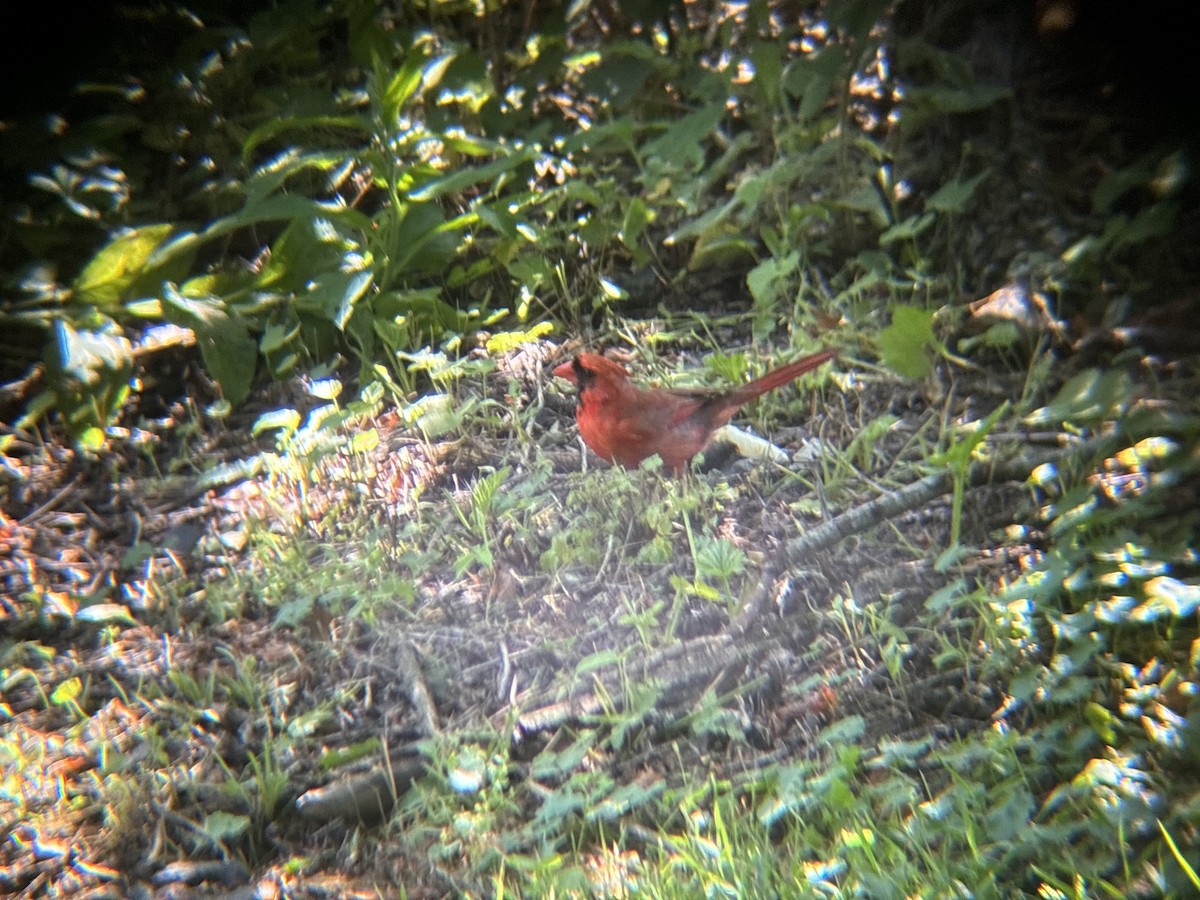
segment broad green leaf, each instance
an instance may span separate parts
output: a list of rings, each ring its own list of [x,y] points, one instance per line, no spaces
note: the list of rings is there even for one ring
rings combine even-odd
[[[355,305],[366,294],[372,283],[374,273],[370,270],[354,272],[331,271],[319,277],[312,282],[307,294],[297,300],[298,307],[319,312],[322,316],[330,321],[340,330],[344,330],[347,322],[354,311]]]
[[[386,245],[391,264],[390,274],[394,276],[438,273],[445,270],[456,254],[459,238],[454,232],[463,224],[461,219],[447,222],[440,206],[435,203],[414,203],[408,205],[398,223],[389,228],[386,237]]]
[[[754,84],[760,93],[763,102],[768,109],[778,109],[783,68],[783,43],[777,40],[755,40],[750,47],[750,57],[754,71]]]
[[[1037,805],[1023,779],[1014,779],[1000,788],[989,788],[989,799],[988,810],[982,821],[989,839],[998,843],[1011,841],[1016,837],[1028,831],[1031,817],[1036,813]]]
[[[251,206],[279,193],[290,177],[313,170],[323,174],[344,169],[347,161],[347,151],[335,150],[314,151],[305,153],[294,147],[290,147],[261,164],[245,182],[246,205]]]
[[[1132,611],[1130,618],[1136,622],[1151,622],[1166,617],[1177,619],[1185,619],[1193,615],[1200,603],[1200,586],[1186,583],[1170,576],[1159,576],[1148,581],[1144,587],[1147,601]]]
[[[717,578],[727,578],[741,573],[745,570],[746,554],[729,540],[701,536],[696,539],[699,545],[695,555],[695,562],[698,573],[703,576]]]
[[[249,333],[244,321],[228,312],[223,301],[215,297],[191,298],[183,296],[169,283],[163,297],[164,313],[169,320],[193,330],[207,368],[219,385],[226,400],[236,407],[249,394],[258,355],[258,344]]]
[[[236,213],[216,220],[200,235],[206,241],[223,236],[241,228],[265,222],[276,221],[306,220],[336,213],[338,210],[298,194],[288,194],[271,196],[254,202],[248,201],[245,207]]]
[[[800,99],[797,116],[801,122],[809,122],[819,114],[831,98],[835,82],[847,68],[846,52],[838,45],[832,44],[813,54],[794,61],[784,74],[783,87],[790,95]]]
[[[299,427],[301,416],[295,409],[278,409],[260,415],[252,425],[252,436],[256,437],[266,430],[281,429],[286,433],[291,434]]]
[[[731,234],[719,236],[704,236],[698,240],[688,261],[687,268],[690,273],[721,266],[739,268],[755,260],[759,249],[752,241],[741,235]]]
[[[103,429],[97,426],[93,426],[85,429],[80,433],[76,440],[77,443],[82,449],[94,452],[98,452],[103,449],[105,442],[105,433]]]
[[[272,622],[272,627],[295,627],[300,625],[308,619],[316,605],[316,598],[307,593],[302,596],[286,602],[280,606]]]
[[[1110,212],[1118,200],[1130,191],[1146,185],[1153,176],[1158,157],[1158,153],[1151,153],[1143,156],[1131,165],[1108,173],[1098,183],[1093,193],[1092,202],[1092,211],[1097,214],[1106,214]]]
[[[849,34],[854,45],[861,45],[868,37],[871,31],[891,5],[890,0],[830,0],[826,7],[825,13],[831,23],[841,30]]]
[[[1131,400],[1132,384],[1129,377],[1123,370],[1115,369],[1104,371],[1097,369],[1088,369],[1072,377],[1060,390],[1053,400],[1046,406],[1034,411],[1025,420],[1031,424],[1038,425],[1066,423],[1081,424],[1100,421],[1109,417],[1117,406]]]
[[[249,827],[251,823],[247,816],[225,812],[219,810],[206,815],[203,830],[205,834],[217,842],[232,841],[242,836]]]
[[[372,2],[352,2],[345,5],[348,33],[347,45],[355,62],[369,72],[383,66],[390,61],[395,50],[395,44],[388,32],[384,30],[377,18],[376,3]]]
[[[461,422],[461,412],[456,406],[452,397],[446,394],[430,394],[419,399],[402,410],[405,421],[417,425],[427,439],[434,439],[458,427]]]
[[[409,192],[410,199],[419,202],[435,200],[447,194],[459,193],[469,187],[489,182],[533,160],[537,154],[532,147],[524,147],[503,157],[479,166],[460,168],[445,176],[431,181]]]
[[[698,168],[703,164],[705,157],[704,143],[724,117],[725,109],[723,104],[714,103],[699,109],[669,124],[663,134],[645,144],[642,149],[644,156],[656,158],[674,166]]]
[[[282,348],[292,341],[298,334],[300,329],[298,324],[287,325],[279,323],[271,323],[265,329],[259,340],[259,351],[265,355],[273,352]]]
[[[960,214],[965,211],[966,207],[979,185],[992,173],[986,169],[974,177],[965,181],[956,179],[942,186],[926,201],[926,208],[952,214]]]
[[[518,229],[518,220],[506,209],[507,201],[502,203],[480,204],[475,207],[475,211],[481,222],[489,226],[496,232],[506,238],[515,239],[521,235]]]
[[[879,238],[879,246],[886,246],[897,241],[914,239],[933,225],[937,217],[929,211],[919,216],[913,216],[903,220],[884,231]]]
[[[169,223],[138,228],[114,238],[90,260],[76,278],[73,287],[79,298],[103,308],[110,307],[125,299],[135,282],[143,273],[154,252],[171,233],[172,227]]]
[[[905,122],[915,127],[926,121],[946,116],[980,111],[1012,96],[1011,90],[1006,87],[971,84],[961,86],[941,85],[926,87],[913,87],[908,91],[906,99],[908,108],[905,114]]]
[[[1162,202],[1153,204],[1139,211],[1135,217],[1114,234],[1111,247],[1114,251],[1136,247],[1169,234],[1173,228],[1180,209],[1176,202]]]
[[[323,238],[315,227],[313,217],[305,216],[290,222],[272,244],[269,258],[255,280],[256,287],[300,293],[306,290],[309,283],[320,275],[339,269],[348,249]],[[211,293],[228,296],[226,291],[212,289]]]
[[[422,82],[422,76],[429,58],[418,48],[411,48],[401,66],[392,76],[384,89],[380,102],[384,125],[389,128],[395,127],[399,120],[403,109],[416,93]]]
[[[432,81],[427,71],[426,80],[431,88],[435,83],[440,89],[437,93],[437,106],[453,109],[452,104],[458,104],[475,115],[494,94],[492,83],[488,75],[488,66],[482,57],[470,50],[463,50],[456,55],[450,63],[442,68],[441,77],[437,82]]]
[[[361,135],[370,135],[371,129],[369,121],[363,117],[352,115],[336,115],[329,114],[308,116],[284,116],[268,119],[249,134],[243,143],[241,159],[243,165],[249,165],[251,158],[258,147],[288,131],[297,131],[300,139],[311,138],[312,134],[331,129],[351,131]]]
[[[850,715],[833,723],[822,730],[817,738],[821,743],[829,745],[851,745],[856,743],[866,732],[865,720],[859,715]]]
[[[589,67],[579,78],[583,90],[600,98],[607,108],[623,112],[637,99],[654,69],[655,61],[647,46],[638,42],[629,41],[609,45],[597,65]]]
[[[892,309],[892,322],[879,336],[880,355],[885,365],[904,377],[921,378],[928,374],[932,366],[926,350],[936,345],[932,327],[933,312],[901,305]]]
[[[308,394],[322,400],[331,401],[337,398],[343,392],[343,386],[342,382],[335,378],[325,378],[314,381],[308,385]]]
[[[595,652],[579,660],[575,668],[575,674],[579,676],[599,669],[617,665],[622,661],[623,657],[618,651],[609,649]]]

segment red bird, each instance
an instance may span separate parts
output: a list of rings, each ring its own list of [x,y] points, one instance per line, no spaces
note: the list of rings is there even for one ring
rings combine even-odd
[[[632,468],[656,453],[670,471],[681,472],[692,458],[706,447],[717,429],[725,425],[742,405],[770,390],[783,385],[838,355],[827,350],[800,359],[728,392],[679,389],[642,389],[631,383],[628,372],[618,364],[597,354],[583,353],[554,369],[552,374],[578,385],[577,424],[585,443],[603,459]]]

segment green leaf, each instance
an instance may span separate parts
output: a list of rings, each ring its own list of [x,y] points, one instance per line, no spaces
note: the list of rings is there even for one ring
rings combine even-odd
[[[1169,576],[1160,576],[1147,581],[1144,587],[1147,600],[1131,612],[1130,620],[1141,623],[1152,622],[1163,618],[1188,619],[1200,605],[1200,587],[1186,583]]]
[[[80,678],[74,677],[61,682],[52,693],[50,697],[51,702],[56,705],[65,705],[76,701],[79,696],[82,692],[82,682]]]
[[[985,170],[972,178],[965,181],[956,179],[942,186],[927,200],[926,207],[935,211],[953,214],[962,214],[979,185],[991,175],[990,170]]]
[[[272,627],[296,627],[308,619],[316,605],[315,599],[310,593],[287,602],[280,606],[272,623]]]
[[[886,365],[901,376],[909,378],[921,378],[928,374],[932,367],[926,350],[937,345],[932,328],[933,312],[907,306],[900,306],[892,309],[892,323],[880,334],[879,343],[881,358]]]
[[[867,40],[871,30],[892,4],[888,0],[830,0],[826,7],[826,15],[829,21],[840,30],[845,32],[851,37],[853,45],[858,45]]]
[[[430,394],[420,398],[402,410],[405,421],[417,425],[428,439],[434,439],[458,427],[461,421],[464,410],[456,405],[449,394]]]
[[[839,45],[832,44],[811,55],[795,60],[788,68],[783,78],[783,86],[789,95],[800,100],[796,114],[801,122],[809,122],[820,113],[831,97],[835,82],[847,67],[845,52]]]
[[[584,91],[602,99],[608,108],[623,112],[637,99],[653,71],[655,62],[646,45],[636,42],[628,41],[609,44],[599,62],[585,71],[580,77],[580,84]]]
[[[536,154],[532,147],[524,147],[519,150],[480,166],[460,168],[445,176],[431,181],[409,193],[410,199],[420,202],[434,200],[448,194],[455,194],[475,185],[489,182],[533,160]]]
[[[257,437],[264,431],[275,429],[281,429],[288,434],[294,433],[299,426],[302,416],[294,409],[278,409],[262,414],[257,418],[252,427],[252,436]]]
[[[752,43],[750,50],[750,57],[754,70],[754,83],[761,95],[764,104],[769,110],[779,107],[780,91],[783,69],[783,44],[777,40],[764,41],[757,40]]]
[[[653,157],[678,167],[700,168],[705,158],[704,144],[725,115],[725,105],[713,103],[672,122],[662,135],[646,143],[643,147],[643,155]]]
[[[1143,156],[1129,166],[1107,173],[1098,183],[1093,193],[1092,202],[1092,211],[1097,214],[1105,214],[1111,212],[1118,200],[1130,191],[1148,184],[1153,177],[1155,168],[1159,160],[1157,153],[1150,153]]]
[[[1170,233],[1174,226],[1179,210],[1179,205],[1173,201],[1153,204],[1139,211],[1132,221],[1117,231],[1113,236],[1111,247],[1113,251],[1134,247],[1162,237]]]
[[[1088,369],[1072,377],[1048,405],[1035,411],[1028,416],[1026,422],[1035,425],[1059,424],[1063,423],[1082,424],[1100,421],[1108,418],[1116,407],[1131,399],[1132,385],[1129,377],[1123,370],[1115,369],[1104,371],[1097,369]]]
[[[746,554],[732,542],[725,539],[701,536],[696,539],[699,545],[695,557],[695,563],[699,574],[706,577],[727,578],[741,573],[745,570]]]
[[[914,87],[908,91],[907,100],[910,107],[910,118],[919,123],[931,117],[980,111],[1012,96],[1011,90],[1005,87],[969,84],[959,87],[944,85],[928,87]]]
[[[223,301],[216,297],[196,298],[185,297],[169,283],[165,289],[163,300],[165,316],[177,324],[193,328],[206,366],[219,385],[226,400],[236,406],[248,396],[255,370],[259,347],[241,318],[229,314]]]
[[[102,308],[112,307],[127,297],[132,287],[143,273],[154,252],[171,233],[172,227],[169,223],[133,229],[112,240],[89,261],[74,281],[73,290],[82,300],[93,303]]]
[[[248,200],[244,208],[235,214],[215,220],[200,236],[206,241],[221,237],[241,228],[269,221],[286,221],[298,219],[308,220],[312,218],[335,213],[336,209],[324,206],[309,198],[295,194],[269,196],[261,200],[253,201]]]
[[[886,246],[897,241],[914,239],[932,226],[936,220],[936,216],[929,211],[918,216],[912,216],[892,226],[883,232],[879,238],[879,246]]]
[[[355,272],[330,271],[313,280],[310,290],[297,304],[304,308],[319,311],[322,316],[333,323],[340,331],[344,331],[357,303],[367,292],[373,282],[373,271],[369,269]]]
[[[300,328],[298,324],[287,325],[279,323],[270,323],[264,331],[259,340],[259,351],[265,355],[281,349],[289,343],[299,334]]]
[[[385,127],[390,129],[396,126],[405,107],[420,88],[429,58],[418,48],[412,48],[398,70],[394,73],[384,89],[380,104]]]
[[[819,735],[819,740],[823,743],[831,746],[838,745],[854,745],[866,732],[865,720],[860,715],[852,715],[835,722],[823,729]]]
[[[83,449],[94,452],[98,452],[103,449],[105,442],[105,433],[103,429],[97,426],[93,426],[84,429],[78,436],[76,440],[78,445]]]
[[[243,143],[241,159],[243,165],[248,165],[255,150],[261,145],[288,131],[295,131],[300,133],[298,137],[311,139],[313,133],[333,129],[343,129],[363,135],[371,134],[370,122],[361,116],[327,114],[307,116],[283,116],[269,118],[250,133]]]
[[[550,322],[541,322],[526,331],[508,332],[500,332],[487,339],[487,352],[492,355],[502,355],[510,352],[523,344],[534,342],[544,336],[553,332],[555,326]]]
[[[239,838],[249,827],[251,823],[247,816],[220,811],[215,811],[206,817],[203,831],[216,842],[222,842]]]
[[[374,428],[370,428],[365,430],[356,431],[353,436],[351,442],[351,451],[357,453],[364,453],[372,451],[379,445],[380,439],[378,430]]]
[[[1030,818],[1034,815],[1037,805],[1029,790],[1022,781],[1015,780],[1003,786],[1003,790],[989,788],[989,807],[983,820],[989,840],[997,842],[1008,842],[1027,832],[1030,826]]]
[[[346,15],[348,30],[347,43],[354,61],[368,71],[389,63],[396,45],[377,19],[376,4],[371,0],[346,3]]]
[[[415,275],[440,273],[446,269],[454,258],[460,241],[454,232],[466,229],[474,218],[473,214],[447,222],[440,206],[435,203],[414,203],[407,206],[398,222],[387,230],[387,246],[391,261],[391,274]]]

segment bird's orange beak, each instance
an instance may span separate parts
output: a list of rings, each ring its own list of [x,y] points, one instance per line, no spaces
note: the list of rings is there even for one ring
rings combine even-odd
[[[572,359],[568,360],[552,370],[552,375],[563,378],[574,384],[578,382]]]

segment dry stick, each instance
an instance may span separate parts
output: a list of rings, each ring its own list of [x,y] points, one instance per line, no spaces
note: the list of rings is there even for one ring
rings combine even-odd
[[[397,673],[402,683],[407,685],[409,698],[418,717],[418,726],[422,734],[427,737],[435,736],[440,730],[436,709],[411,643],[406,639],[400,642],[397,661],[398,669]]]
[[[316,822],[326,822],[336,818],[373,824],[383,820],[391,811],[396,798],[407,792],[413,782],[425,773],[427,760],[414,746],[390,749],[384,763],[365,773],[345,778],[305,792],[296,800],[296,810],[302,818]]]
[[[653,679],[659,686],[659,708],[680,706],[712,680],[714,674],[726,668],[744,665],[752,656],[752,652],[770,642],[761,641],[749,646],[739,645],[729,633],[722,633],[693,639],[667,649],[635,665],[626,665],[625,672],[629,682],[638,683]],[[519,740],[525,736],[600,715],[613,704],[612,698],[621,696],[620,671],[606,677],[596,674],[600,689],[535,708],[518,716],[514,737]],[[767,655],[754,653],[753,658]]]
[[[770,597],[776,571],[782,565],[790,565],[797,559],[834,545],[847,537],[864,532],[895,517],[920,507],[953,490],[955,480],[954,471],[944,470],[929,475],[905,487],[853,508],[809,530],[801,536],[788,542],[778,554],[779,558],[766,566],[758,588],[731,624],[732,629],[743,632],[762,614]],[[992,464],[979,462],[970,465],[964,479],[964,487],[980,487],[988,484],[1026,480],[1033,469],[1042,464],[1060,465],[1069,458],[1087,458],[1100,453],[1107,455],[1115,450],[1122,436],[1115,433],[1086,441],[1050,456],[1036,459],[1020,458]]]
[[[407,791],[414,780],[425,773],[426,760],[413,743],[388,749],[382,764],[363,774],[352,776],[306,792],[296,800],[296,809],[302,817],[314,821],[325,821],[338,818],[374,823],[382,820],[390,811],[396,798]],[[407,686],[408,697],[417,716],[420,733],[426,737],[435,736],[440,730],[436,709],[411,643],[406,639],[400,642],[397,654],[397,673],[400,683]]]

